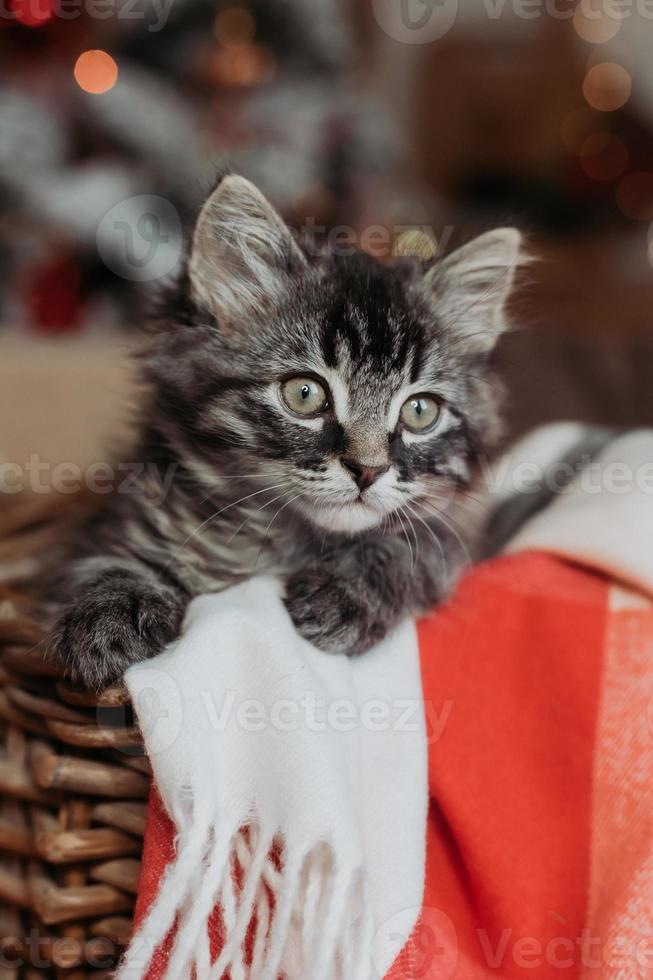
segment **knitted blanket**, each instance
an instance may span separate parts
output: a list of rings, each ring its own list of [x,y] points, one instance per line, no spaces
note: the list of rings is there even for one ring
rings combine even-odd
[[[388,980],[512,978],[604,978],[642,980],[653,976],[653,603],[653,434],[642,432],[611,441],[567,479],[565,489],[546,505],[538,505],[512,539],[507,554],[474,568],[463,580],[449,603],[418,623],[417,631],[428,757],[429,806],[425,829],[424,888],[420,901],[397,909],[375,925],[366,972],[348,974],[334,958],[329,979],[388,976]],[[137,917],[142,924],[176,853],[176,826],[155,792],[150,805]],[[145,974],[150,980],[167,980],[173,931],[154,951]],[[225,944],[224,920],[218,908],[209,925],[212,963]],[[242,976],[261,977],[252,967],[256,917],[243,939]],[[310,966],[284,972],[288,979],[314,980]],[[504,476],[507,484],[524,455],[515,452]],[[406,837],[415,838],[414,813],[405,813]],[[402,830],[385,840],[388,850],[402,846]],[[558,432],[567,455],[572,431]],[[394,870],[397,890],[402,887],[400,870]],[[589,465],[599,473],[588,481]]]

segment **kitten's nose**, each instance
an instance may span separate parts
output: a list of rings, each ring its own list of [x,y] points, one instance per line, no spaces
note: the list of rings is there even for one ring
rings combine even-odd
[[[387,465],[381,466],[370,466],[361,464],[356,461],[342,457],[342,464],[351,474],[361,492],[367,489],[384,473],[390,468]]]

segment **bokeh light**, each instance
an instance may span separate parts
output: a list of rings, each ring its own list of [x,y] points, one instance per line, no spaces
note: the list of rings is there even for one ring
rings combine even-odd
[[[629,74],[623,66],[614,62],[603,62],[591,67],[586,74],[583,84],[583,93],[589,105],[598,110],[605,112],[610,112],[620,108],[627,102],[631,91],[631,79]]]
[[[219,49],[215,54],[212,60],[212,68],[213,76],[218,83],[227,86],[251,86],[271,78],[274,73],[275,65],[272,53],[260,46],[251,44],[231,44]]]
[[[594,44],[603,44],[615,37],[621,26],[621,20],[615,15],[610,16],[601,3],[584,0],[576,8],[573,19],[574,28],[578,34],[584,41]]]
[[[560,133],[563,144],[568,150],[575,154],[580,152],[581,148],[587,137],[599,131],[605,124],[605,116],[588,107],[574,110],[566,115],[562,123]]]
[[[89,50],[79,55],[74,68],[74,76],[77,83],[84,91],[93,94],[101,94],[107,92],[115,85],[118,78],[118,67],[115,61],[107,52],[100,50]]]
[[[241,6],[234,6],[220,10],[216,15],[214,28],[216,36],[221,43],[226,45],[235,44],[248,44],[253,41],[255,34],[255,25],[252,15],[247,9]]]
[[[53,16],[53,7],[52,0],[11,0],[10,9],[17,21],[27,27],[38,27],[48,22]]]
[[[653,173],[645,172],[635,172],[623,177],[617,189],[617,203],[620,210],[626,217],[638,220],[649,221],[653,220]]]
[[[583,143],[579,153],[580,164],[585,173],[593,179],[600,181],[609,181],[614,180],[623,173],[627,165],[629,156],[628,150],[623,141],[613,134],[606,132],[598,132],[587,137]]]

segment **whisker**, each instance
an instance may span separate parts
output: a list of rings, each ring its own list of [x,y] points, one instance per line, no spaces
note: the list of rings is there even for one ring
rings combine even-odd
[[[273,516],[268,525],[260,548],[257,554],[253,565],[248,577],[248,582],[253,577],[266,540],[273,523],[282,511],[300,497],[304,495],[302,491],[285,502],[276,512]],[[284,494],[279,495],[283,496]]]
[[[406,504],[405,504],[398,508],[397,515],[402,514],[406,520],[410,529],[414,542],[415,547],[414,556],[411,561],[411,573],[414,573],[418,563],[419,549],[419,540],[413,523],[410,516],[407,511]]]
[[[416,556],[415,567],[411,570],[414,571],[417,565],[419,557],[419,539],[414,525],[409,514],[405,513],[406,518],[410,527],[414,538],[416,551]]]
[[[440,523],[454,538],[459,545],[464,555],[465,559],[468,564],[472,564],[472,559],[466,543],[463,538],[462,534],[457,531],[455,527],[450,524],[442,512],[431,511],[429,516]],[[428,530],[435,539],[435,535],[425,520],[416,512],[414,512],[415,515]],[[441,552],[443,552],[442,545],[438,541]]]
[[[468,536],[468,529],[464,528],[450,515],[446,515],[436,509],[434,510],[427,510],[427,516],[431,517],[437,521],[440,521],[455,538],[460,545],[465,551],[467,557],[469,558],[467,547],[465,541]]]
[[[423,507],[425,511],[442,521],[445,526],[448,526],[447,522],[450,522],[452,531],[456,527],[461,535],[466,534],[466,530],[454,516],[436,506],[431,501],[425,500],[419,502],[419,506]]]
[[[251,521],[253,515],[249,514],[236,529],[228,540],[228,545],[230,545],[239,532]],[[264,502],[263,504],[256,508],[256,512],[259,513],[283,497],[287,491],[282,491],[282,493],[276,496],[269,501]]]
[[[443,569],[446,574],[447,568],[446,558],[442,544],[437,537],[434,532],[419,514],[411,508],[409,504],[406,504],[406,506],[416,519],[420,521],[423,525],[433,540],[438,550],[441,563]]]
[[[285,484],[278,484],[268,487],[262,488],[244,496],[226,505],[211,515],[195,528],[175,551],[164,567],[162,572],[165,572],[170,565],[187,545],[207,524],[216,519],[229,509],[249,499],[262,493],[282,487]]]
[[[270,521],[267,528],[265,533],[265,537],[267,537],[273,523],[282,511],[288,506],[295,500],[304,495],[303,492],[299,492],[293,497],[281,506],[274,515]]]
[[[454,506],[461,506],[461,498],[464,499],[464,506],[471,502],[475,504],[480,508],[487,511],[488,502],[465,488],[457,488],[454,494],[446,496],[441,494],[434,488],[429,488],[422,499],[433,501],[437,500],[447,507]]]
[[[415,559],[412,547],[402,519],[400,515],[400,509],[395,512],[400,523],[402,531],[409,549],[411,560],[411,572],[415,566]]]

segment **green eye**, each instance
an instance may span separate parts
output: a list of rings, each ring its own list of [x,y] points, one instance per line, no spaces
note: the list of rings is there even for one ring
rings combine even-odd
[[[295,414],[307,417],[318,415],[325,411],[328,407],[328,400],[326,391],[323,385],[311,377],[298,376],[284,381],[281,387],[282,397],[287,407]]]
[[[435,425],[440,415],[440,404],[435,398],[429,395],[418,394],[410,397],[403,405],[400,412],[401,419],[406,428],[413,432],[424,433],[432,429]]]

